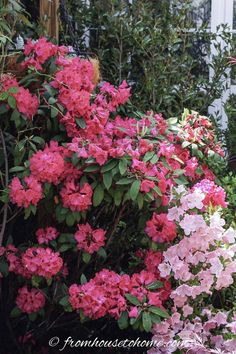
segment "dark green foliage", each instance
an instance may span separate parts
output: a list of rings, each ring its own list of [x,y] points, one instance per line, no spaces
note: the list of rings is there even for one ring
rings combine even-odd
[[[226,49],[222,49],[216,39],[216,34],[210,34],[205,23],[198,31],[194,26],[191,15],[192,4],[190,0],[174,0],[171,7],[171,1],[147,1],[135,0],[131,6],[128,1],[108,0],[104,1],[98,0],[91,1],[91,6],[87,7],[82,0],[71,0],[67,2],[69,12],[72,16],[75,25],[78,45],[81,50],[85,50],[86,35],[90,34],[90,48],[86,50],[94,53],[99,57],[103,79],[116,84],[126,79],[132,87],[133,96],[132,103],[141,110],[152,109],[167,116],[179,115],[185,107],[199,111],[203,114],[207,114],[207,109],[215,98],[219,98],[224,87],[223,82],[228,54]],[[62,25],[61,41],[71,43],[71,36],[66,23]],[[228,45],[232,41],[226,27],[220,34]],[[212,42],[217,54],[208,66]],[[211,67],[214,71],[213,79],[209,82],[209,71]]]

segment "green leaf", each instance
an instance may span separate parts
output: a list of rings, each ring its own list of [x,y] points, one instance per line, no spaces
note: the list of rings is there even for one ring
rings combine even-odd
[[[191,146],[191,142],[185,141],[182,143],[182,148],[185,148],[189,146],[190,144]]]
[[[58,113],[58,111],[55,107],[51,107],[51,117],[53,118],[57,117]]]
[[[112,174],[109,172],[105,173],[103,175],[103,180],[104,186],[105,186],[107,190],[109,190],[112,184]]]
[[[183,184],[183,185],[187,185],[188,183],[188,182],[185,177],[181,176],[180,178],[174,178],[175,182],[180,185]]]
[[[8,100],[7,101],[9,105],[12,109],[15,109],[16,107],[16,99],[12,96],[8,96]]]
[[[169,318],[169,314],[165,311],[157,307],[151,306],[150,308],[149,306],[149,311],[161,317],[168,318]]]
[[[34,313],[30,313],[28,316],[30,321],[33,322],[37,319],[37,314],[35,311]]]
[[[156,186],[152,189],[160,196],[162,196],[162,193],[160,189],[158,189],[160,188]]]
[[[19,317],[22,313],[22,312],[18,307],[14,307],[11,312],[10,315],[11,318],[15,318]]]
[[[12,121],[16,121],[19,120],[20,116],[20,114],[18,110],[16,109],[12,112],[10,120]]]
[[[16,166],[14,167],[13,167],[8,171],[12,173],[15,172],[20,172],[25,171],[25,167],[23,166]]]
[[[157,154],[155,154],[150,161],[152,164],[156,164],[158,160],[158,158]]]
[[[129,324],[129,319],[127,311],[123,311],[117,322],[120,329],[122,330],[127,328]]]
[[[48,102],[50,105],[56,103],[57,101],[57,99],[53,97],[50,97],[48,101]]]
[[[83,274],[81,274],[80,280],[80,284],[82,285],[86,283],[87,283],[87,279],[85,275]]]
[[[126,299],[131,303],[133,303],[131,304],[138,306],[136,305],[141,305],[140,301],[137,299],[138,298],[130,294],[125,294]]]
[[[84,172],[94,172],[99,170],[100,166],[97,164],[93,164],[91,165],[86,167],[83,171]]]
[[[132,183],[132,185],[130,189],[130,196],[133,201],[137,198],[140,188],[141,182],[142,181],[136,180]]]
[[[116,166],[118,165],[118,161],[114,159],[108,162],[101,168],[101,172],[103,173],[111,170]]]
[[[144,198],[142,194],[140,193],[139,192],[137,199],[137,201],[139,209],[142,209],[144,202]]]
[[[93,196],[93,206],[98,207],[96,206],[100,205],[104,197],[104,190],[101,184],[98,184],[94,191]]]
[[[144,162],[148,162],[150,159],[151,161],[151,159],[155,154],[156,153],[152,151],[148,151],[144,156],[143,160]]]
[[[86,127],[86,123],[83,118],[76,118],[75,121],[76,119],[76,123],[81,129],[85,129]]]
[[[10,93],[17,93],[18,92],[18,88],[16,87],[9,87],[11,88],[7,91]]]
[[[71,212],[67,214],[66,217],[66,224],[69,226],[73,226],[76,220],[75,219],[73,213],[72,214]]]
[[[75,241],[74,236],[74,234],[70,233],[61,233],[58,239],[59,242],[62,243],[68,242]]]
[[[156,324],[161,323],[161,320],[159,316],[153,313],[150,313],[151,319],[153,323],[158,323]]]
[[[51,86],[52,85],[46,84],[44,86],[47,91],[50,95],[50,96],[54,96],[57,92],[58,91]]]
[[[119,161],[119,170],[121,175],[124,175],[127,170],[127,161],[122,159],[122,160]]]
[[[61,245],[58,251],[62,253],[65,252],[71,248],[72,248],[72,245],[70,244],[64,244],[62,245]]]
[[[84,262],[84,263],[88,264],[90,262],[91,258],[91,254],[87,252],[83,252],[82,257],[82,258]]]
[[[176,117],[171,118],[167,119],[167,122],[171,125],[176,125],[176,124],[178,120]]]
[[[31,279],[32,285],[32,286],[37,287],[39,287],[41,280],[42,282],[42,277],[37,275],[33,275]]]
[[[116,206],[119,206],[121,204],[122,196],[122,192],[119,190],[115,190],[114,195],[114,202]]]
[[[163,286],[163,282],[159,281],[156,281],[152,283],[145,287],[149,290],[155,290],[159,288],[162,288]]]
[[[79,159],[77,153],[73,153],[71,160],[73,165],[75,166],[79,163]]]
[[[149,313],[145,312],[143,312],[142,317],[142,321],[143,327],[146,332],[150,332],[152,327],[152,321]]]
[[[7,111],[8,113],[8,109],[6,104],[1,104],[0,107],[0,115],[5,114]]]
[[[106,251],[102,246],[98,251],[97,253],[99,257],[103,258],[104,259],[108,258],[107,257],[107,255]]]
[[[132,178],[123,178],[116,182],[117,185],[126,185],[130,184],[135,180]]]
[[[0,93],[0,101],[4,101],[7,100],[8,97],[8,93],[7,92],[4,92]]]
[[[183,175],[185,171],[182,169],[177,169],[175,170],[174,171],[174,175],[177,176]]]
[[[68,301],[69,298],[67,294],[66,296],[65,296],[62,298],[61,299],[59,302],[60,305],[64,306],[68,306],[69,304],[69,299]]]
[[[36,143],[37,143],[42,146],[44,146],[45,142],[43,138],[38,136],[36,136],[31,139]]]

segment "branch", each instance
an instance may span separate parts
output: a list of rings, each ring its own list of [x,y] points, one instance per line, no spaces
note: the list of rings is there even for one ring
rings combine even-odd
[[[124,210],[126,206],[125,202],[122,207],[120,209],[116,217],[113,225],[109,233],[109,238],[108,240],[105,248],[107,249],[109,247],[113,240],[115,231],[116,231],[116,228],[120,220]]]

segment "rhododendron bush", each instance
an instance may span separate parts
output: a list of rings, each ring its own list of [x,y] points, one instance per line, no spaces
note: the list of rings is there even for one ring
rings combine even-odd
[[[2,224],[5,233],[0,250],[1,291],[11,295],[5,300],[14,328],[18,329],[22,345],[34,347],[47,331],[71,325],[91,328],[98,321],[104,326],[117,322],[117,330],[130,328],[142,332],[153,333],[155,338],[167,341],[190,338],[195,333],[202,337],[202,347],[230,351],[235,346],[236,316],[234,305],[226,302],[221,307],[217,300],[234,283],[235,264],[235,231],[221,218],[221,210],[227,207],[227,198],[223,188],[217,184],[217,174],[224,165],[223,152],[216,138],[213,125],[208,118],[186,110],[180,118],[164,119],[161,114],[153,112],[126,114],[126,104],[132,95],[125,81],[115,87],[106,82],[95,83],[93,66],[91,61],[72,56],[65,47],[58,47],[42,38],[35,42],[27,41],[21,66],[27,71],[21,81],[7,74],[1,75],[0,98],[0,110],[5,150],[5,169],[1,179],[6,186],[1,195],[5,217]],[[168,349],[152,348],[151,353],[172,352]],[[210,349],[192,348],[192,354],[196,350],[208,353]],[[8,179],[7,164],[11,167]]]

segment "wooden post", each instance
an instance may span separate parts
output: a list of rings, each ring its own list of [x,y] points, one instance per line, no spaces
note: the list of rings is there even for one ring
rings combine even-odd
[[[59,0],[40,0],[40,21],[43,26],[45,29],[47,35],[58,40],[59,36],[59,21],[58,16],[59,4]]]

